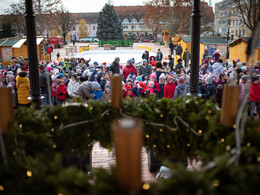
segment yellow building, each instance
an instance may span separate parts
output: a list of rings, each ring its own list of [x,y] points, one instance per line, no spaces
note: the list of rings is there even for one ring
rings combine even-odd
[[[229,44],[229,49],[230,53],[229,55],[231,62],[234,60],[236,60],[238,57],[240,60],[240,62],[246,62],[247,60],[246,49],[247,51],[248,42],[250,38],[248,37],[243,37],[236,40]],[[258,61],[260,60],[260,38],[258,38],[257,41],[257,47],[255,51],[254,58],[254,64]]]
[[[227,42],[225,38],[219,37],[214,36],[212,37],[201,37],[200,40],[200,62],[202,59],[202,57],[205,50],[206,49],[208,50],[209,56],[212,56],[214,52],[214,51],[219,50],[220,58],[224,60],[225,62],[226,58]],[[191,51],[191,37],[181,37],[181,38],[178,43],[179,45],[180,43],[182,47],[184,51],[187,47],[190,53]]]
[[[12,57],[17,57],[22,56],[23,58],[28,57],[27,45],[26,40],[25,38],[8,38],[4,39],[0,39],[0,63],[3,63],[5,66],[10,64]],[[37,42],[38,59],[41,59],[41,56],[44,50],[45,39],[43,38],[37,38],[36,42]]]

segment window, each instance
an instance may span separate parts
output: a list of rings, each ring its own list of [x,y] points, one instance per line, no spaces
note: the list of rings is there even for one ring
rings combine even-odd
[[[144,23],[144,19],[140,19],[139,23],[140,21],[140,23]]]
[[[136,29],[136,25],[132,25],[132,29]]]
[[[95,30],[95,26],[93,26],[93,30]]]
[[[139,27],[140,29],[144,29],[144,25],[140,25]]]
[[[131,22],[132,23],[137,23],[137,20],[136,19],[132,19]]]
[[[129,23],[129,20],[128,19],[124,19],[123,22],[124,23]]]
[[[124,25],[123,28],[124,29],[128,29],[128,25]]]
[[[222,21],[220,19],[219,24],[222,24]]]

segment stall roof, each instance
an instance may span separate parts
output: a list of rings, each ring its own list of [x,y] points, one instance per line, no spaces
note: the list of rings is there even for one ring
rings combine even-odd
[[[1,45],[2,44],[7,40],[5,39],[1,39],[0,42],[0,47]]]
[[[13,48],[20,48],[26,41],[26,39],[22,39],[20,40],[11,47]]]
[[[11,47],[17,43],[17,42],[21,40],[22,39],[9,39],[0,46],[5,47]]]
[[[217,44],[221,44],[226,45],[227,43],[226,39],[222,37],[200,37],[200,42],[205,45],[210,45],[210,44],[214,45]],[[191,42],[191,37],[189,36],[185,37],[182,37],[183,41],[186,42]]]
[[[37,38],[36,42],[37,40],[37,45],[41,44],[41,42],[45,39],[43,38]]]

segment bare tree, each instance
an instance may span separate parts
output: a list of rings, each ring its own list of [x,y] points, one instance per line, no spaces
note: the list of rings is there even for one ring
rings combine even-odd
[[[238,11],[239,14],[237,15],[239,16],[241,21],[252,31],[256,25],[258,20],[260,20],[260,1],[258,0],[231,0],[231,1],[234,5],[235,11]]]

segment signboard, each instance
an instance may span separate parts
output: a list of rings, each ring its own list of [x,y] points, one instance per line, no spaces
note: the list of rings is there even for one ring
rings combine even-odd
[[[2,48],[2,50],[3,62],[7,62],[11,61],[12,55],[12,48]]]

